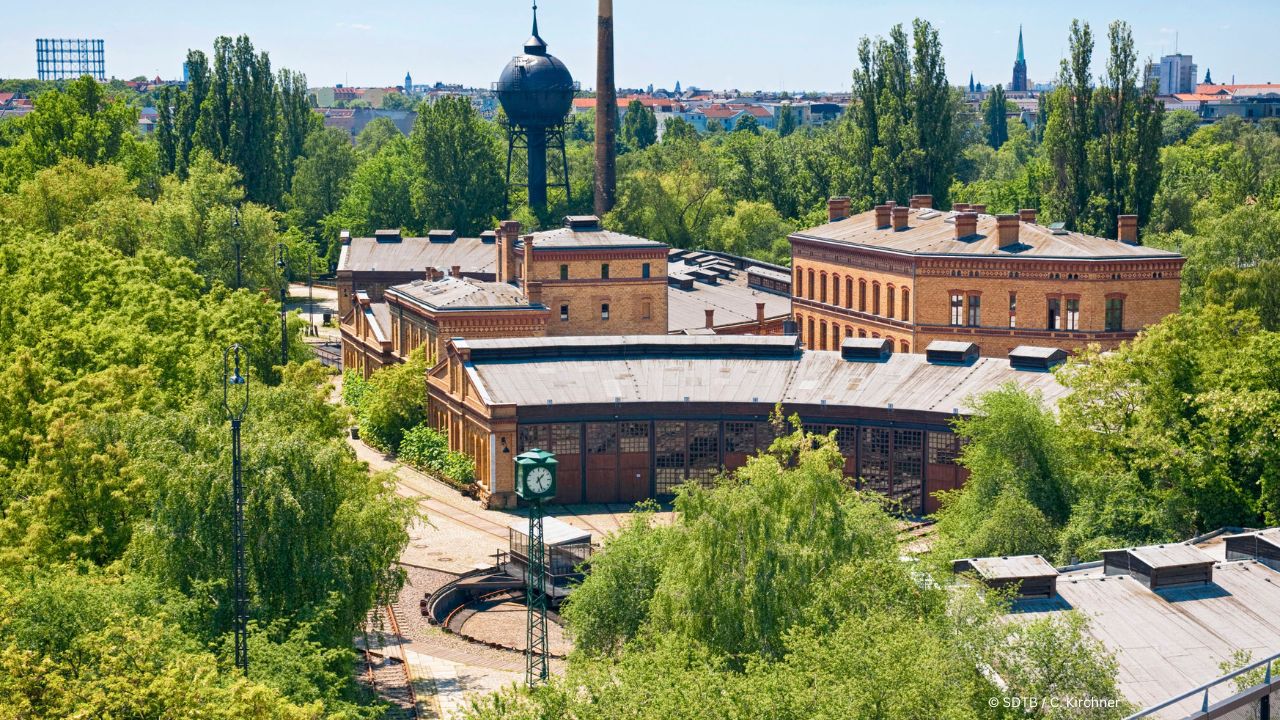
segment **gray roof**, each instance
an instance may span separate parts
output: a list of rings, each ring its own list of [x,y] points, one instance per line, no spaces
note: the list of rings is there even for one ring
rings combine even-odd
[[[979,576],[986,580],[998,580],[1055,576],[1059,574],[1056,568],[1039,555],[1014,556],[975,558],[966,561]]]
[[[430,242],[428,238],[405,237],[397,241],[379,242],[372,238],[352,238],[349,244],[343,246],[338,265],[338,271],[369,272],[425,272],[427,268],[437,268],[448,269],[454,266],[460,266],[463,272],[484,273],[494,273],[496,259],[496,252],[494,244],[485,244],[478,238],[458,238],[452,242]]]
[[[532,243],[535,249],[558,249],[603,248],[617,249],[634,248],[645,248],[654,249],[667,247],[664,243],[603,229],[577,230],[566,227],[532,233]]]
[[[1020,599],[1014,618],[1029,620],[1075,609],[1089,618],[1088,632],[1117,657],[1119,688],[1125,697],[1141,707],[1150,707],[1222,676],[1220,663],[1230,662],[1235,651],[1249,651],[1256,661],[1280,651],[1280,574],[1254,560],[1219,563],[1214,567],[1212,584],[1168,588],[1154,591],[1127,575],[1112,576],[1064,574],[1057,579],[1058,598],[1046,600]],[[1203,695],[1199,694],[1158,713],[1157,718],[1183,718],[1200,709]],[[1235,691],[1231,682],[1220,684],[1210,691],[1210,702],[1220,702]]]
[[[794,336],[690,336],[668,335],[493,339],[461,341],[473,352],[468,372],[490,403],[541,406],[552,403],[685,402],[825,404],[951,413],[963,409],[971,397],[1011,381],[1041,395],[1051,406],[1067,392],[1051,374],[1014,370],[1005,359],[981,358],[969,366],[929,364],[921,354],[895,353],[884,363],[846,362],[837,351],[801,351]]]
[[[543,533],[544,543],[549,546],[557,546],[567,544],[590,542],[591,538],[591,533],[569,524],[553,516],[544,516],[543,521],[544,526]],[[529,520],[519,519],[508,524],[509,529],[522,536],[528,537]]]
[[[961,255],[1012,258],[1027,257],[1039,259],[1056,258],[1079,260],[1150,259],[1172,259],[1182,257],[1177,253],[1140,245],[1130,245],[1109,239],[1073,232],[1055,235],[1048,227],[1034,223],[1019,221],[1019,244],[1009,249],[1001,249],[997,238],[996,215],[978,214],[977,237],[963,240],[955,239],[954,214],[932,210],[909,209],[909,229],[897,231],[891,228],[877,228],[874,210],[792,234],[791,238],[824,240],[912,255]]]
[[[750,266],[746,271],[748,274],[785,282],[792,282],[792,275],[760,266]]]
[[[748,287],[746,273],[736,272],[730,277],[721,277],[715,285],[694,281],[691,291],[668,286],[668,331],[673,332],[693,330],[705,327],[705,309],[715,309],[714,324],[720,326],[756,321],[755,302],[765,302],[765,318],[774,318],[791,314],[791,297]],[[672,275],[672,269],[689,267],[680,263],[670,263],[668,278],[684,279],[694,277],[677,271]]]
[[[506,283],[477,281],[472,279],[449,276],[433,282],[418,280],[388,288],[387,294],[400,297],[427,308],[438,311],[491,310],[521,308],[543,308],[541,304],[531,304],[518,287]]]
[[[1203,564],[1214,562],[1214,558],[1195,546],[1187,543],[1172,543],[1168,544],[1106,550],[1103,552],[1126,552],[1153,569]]]

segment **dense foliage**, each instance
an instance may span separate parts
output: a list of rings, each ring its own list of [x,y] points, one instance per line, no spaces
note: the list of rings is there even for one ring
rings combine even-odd
[[[592,571],[563,611],[576,644],[566,675],[533,692],[508,691],[474,703],[472,718],[639,718],[812,717],[949,718],[1024,717],[1022,709],[991,708],[991,698],[1026,696],[1048,698],[1115,697],[1114,664],[1084,632],[1084,620],[1068,613],[1057,619],[1007,623],[1000,619],[1001,600],[936,580],[929,569],[901,562],[894,524],[876,498],[853,491],[842,476],[843,460],[833,439],[793,432],[712,490],[689,485],[677,495],[674,523],[660,526],[641,512],[592,559]],[[1121,717],[1125,707],[1099,711],[1098,717]],[[1048,710],[1040,717],[1068,717],[1066,710]]]

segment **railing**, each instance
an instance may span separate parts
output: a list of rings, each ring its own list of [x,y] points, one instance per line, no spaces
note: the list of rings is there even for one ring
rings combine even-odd
[[[1273,667],[1280,659],[1280,653],[1273,655],[1226,674],[1212,681],[1127,717],[1126,720],[1133,720],[1150,717],[1161,711],[1188,700],[1193,699],[1198,695],[1202,695],[1200,713],[1208,713],[1211,706],[1210,690],[1226,682],[1245,674],[1259,669],[1265,666],[1266,670],[1263,685],[1268,686],[1272,683],[1273,676],[1272,671]],[[1249,691],[1233,692],[1228,698],[1244,694]]]

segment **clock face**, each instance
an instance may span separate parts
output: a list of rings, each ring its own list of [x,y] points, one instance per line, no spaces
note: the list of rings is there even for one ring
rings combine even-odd
[[[525,479],[525,485],[530,492],[536,495],[541,495],[546,493],[550,490],[553,479],[552,473],[546,467],[536,467],[529,471]]]

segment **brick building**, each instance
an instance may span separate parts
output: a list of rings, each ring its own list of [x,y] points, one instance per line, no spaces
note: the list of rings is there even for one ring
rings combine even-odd
[[[1117,241],[1037,224],[1033,209],[1014,215],[989,215],[983,206],[956,205],[951,212],[933,210],[930,196],[915,196],[910,208],[888,203],[849,217],[849,198],[831,199],[828,224],[792,234],[793,311],[804,344],[815,349],[835,349],[848,336],[892,339],[896,352],[918,351],[937,339],[977,343],[983,355],[1004,357],[1016,346],[1033,343],[1077,350],[1093,342],[1107,349],[1135,336],[1139,330],[1178,310],[1182,255],[1141,245],[1137,238],[1137,216],[1120,216]]]
[[[494,280],[495,252],[495,234],[489,231],[476,238],[459,238],[454,230],[431,230],[426,237],[403,237],[399,229],[377,230],[374,237],[353,237],[345,230],[340,235],[341,248],[336,274],[340,318],[346,317],[359,291],[364,291],[373,302],[380,302],[386,287],[426,278],[429,269],[458,270],[457,275],[488,281]]]
[[[897,502],[908,515],[935,511],[937,492],[962,486],[967,472],[955,462],[960,447],[950,425],[972,396],[1012,381],[1054,404],[1066,391],[1047,370],[1067,356],[1062,350],[1023,347],[1008,360],[980,358],[971,343],[940,343],[925,354],[893,354],[886,341],[847,339],[840,352],[804,350],[795,336],[718,337],[662,335],[472,340],[450,339],[439,362],[428,371],[429,423],[449,437],[450,447],[476,458],[477,494],[493,507],[514,507],[513,456],[535,447],[555,452],[559,465],[556,502],[630,503],[649,497],[669,497],[685,481],[711,482],[723,469],[740,467],[751,454],[768,447],[777,432],[768,419],[775,406],[799,415],[808,431],[835,434],[845,460],[845,475]]]

